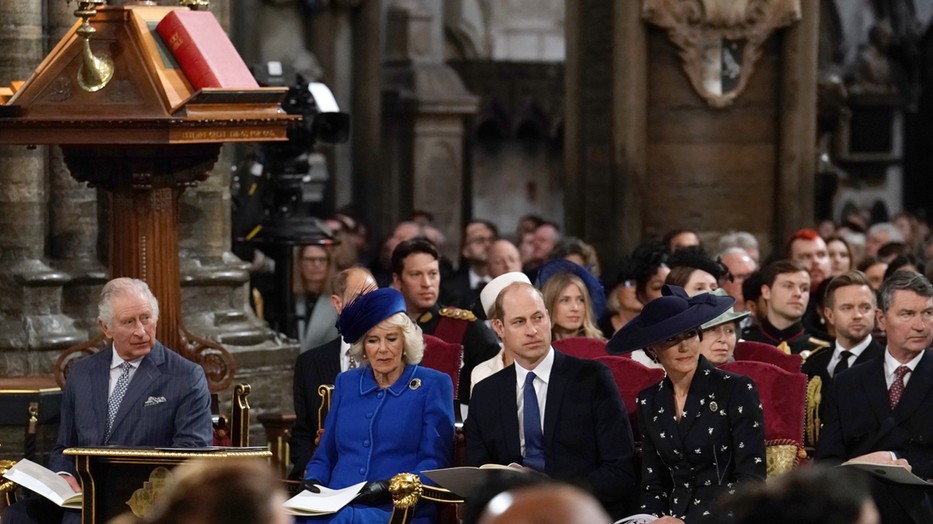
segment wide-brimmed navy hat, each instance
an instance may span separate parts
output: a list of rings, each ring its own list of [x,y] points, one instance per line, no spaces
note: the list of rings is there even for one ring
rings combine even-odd
[[[349,345],[359,341],[368,331],[384,320],[397,313],[406,311],[406,305],[403,295],[397,290],[390,288],[381,288],[360,296],[344,307],[336,323],[337,330]]]
[[[727,311],[735,302],[734,298],[727,296],[720,296],[710,293],[702,293],[690,298],[681,286],[665,285],[662,289],[662,296],[647,303],[639,314],[617,331],[607,344],[607,352],[616,354],[629,352],[647,347],[698,327]]]
[[[557,274],[562,273],[570,273],[580,278],[587,288],[587,291],[590,296],[592,309],[595,316],[594,320],[600,318],[605,314],[606,308],[606,298],[604,289],[600,281],[585,268],[571,261],[564,259],[553,259],[541,266],[538,273],[535,285],[538,289],[543,289],[548,279]]]

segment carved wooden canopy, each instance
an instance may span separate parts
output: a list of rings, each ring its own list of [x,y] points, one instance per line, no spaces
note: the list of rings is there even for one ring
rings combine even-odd
[[[761,46],[776,29],[793,24],[801,18],[800,0],[644,0],[642,14],[643,20],[666,30],[670,40],[676,47],[684,64],[684,70],[696,92],[714,107],[720,108],[730,105],[744,89],[761,54]]]

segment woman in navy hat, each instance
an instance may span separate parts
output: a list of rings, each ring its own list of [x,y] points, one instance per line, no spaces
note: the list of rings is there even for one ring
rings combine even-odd
[[[728,310],[735,303],[733,298],[704,293],[689,298],[681,287],[664,286],[661,297],[649,302],[638,316],[621,328],[608,343],[609,353],[624,353],[642,349],[659,361],[667,375],[662,381],[642,391],[637,398],[638,419],[642,437],[642,476],[641,507],[643,512],[662,517],[657,523],[685,523],[710,522],[723,516],[714,514],[713,504],[721,495],[734,492],[741,482],[764,479],[766,472],[763,413],[754,383],[747,377],[728,373],[715,368],[700,353],[700,327]]]
[[[356,499],[337,513],[320,519],[308,519],[314,522],[353,523],[388,522],[392,509],[388,488],[389,479],[397,473],[408,472],[420,475],[420,471],[448,467],[451,461],[454,438],[453,389],[449,375],[419,366],[424,350],[421,330],[407,317],[404,297],[395,289],[380,289],[361,296],[342,310],[337,326],[346,341],[351,344],[350,355],[362,366],[338,374],[320,445],[307,467],[304,487],[314,492],[320,485],[336,489],[367,481]],[[413,523],[432,523],[435,510],[431,504],[418,505]]]

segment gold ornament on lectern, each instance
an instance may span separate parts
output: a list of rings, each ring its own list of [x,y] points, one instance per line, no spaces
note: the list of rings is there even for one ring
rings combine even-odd
[[[88,21],[97,14],[97,8],[106,5],[106,0],[83,0],[78,2],[78,7],[74,13],[75,17],[80,18],[84,21],[76,32],[83,40],[83,56],[84,62],[78,73],[77,80],[80,87],[88,92],[95,92],[104,88],[112,78],[114,73],[114,65],[112,60],[107,56],[100,57],[95,55],[91,49],[90,38],[96,31]],[[67,0],[69,5],[72,0]]]

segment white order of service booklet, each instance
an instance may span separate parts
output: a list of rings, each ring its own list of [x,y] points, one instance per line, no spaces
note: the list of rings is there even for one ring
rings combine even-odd
[[[65,479],[56,473],[38,464],[27,459],[21,459],[5,473],[3,477],[44,497],[61,507],[76,509],[81,509],[83,496],[81,492],[76,493]]]
[[[332,489],[320,486],[320,493],[315,493],[305,490],[283,503],[287,513],[298,516],[317,516],[335,513],[351,502],[359,493],[366,481],[340,489]]]

